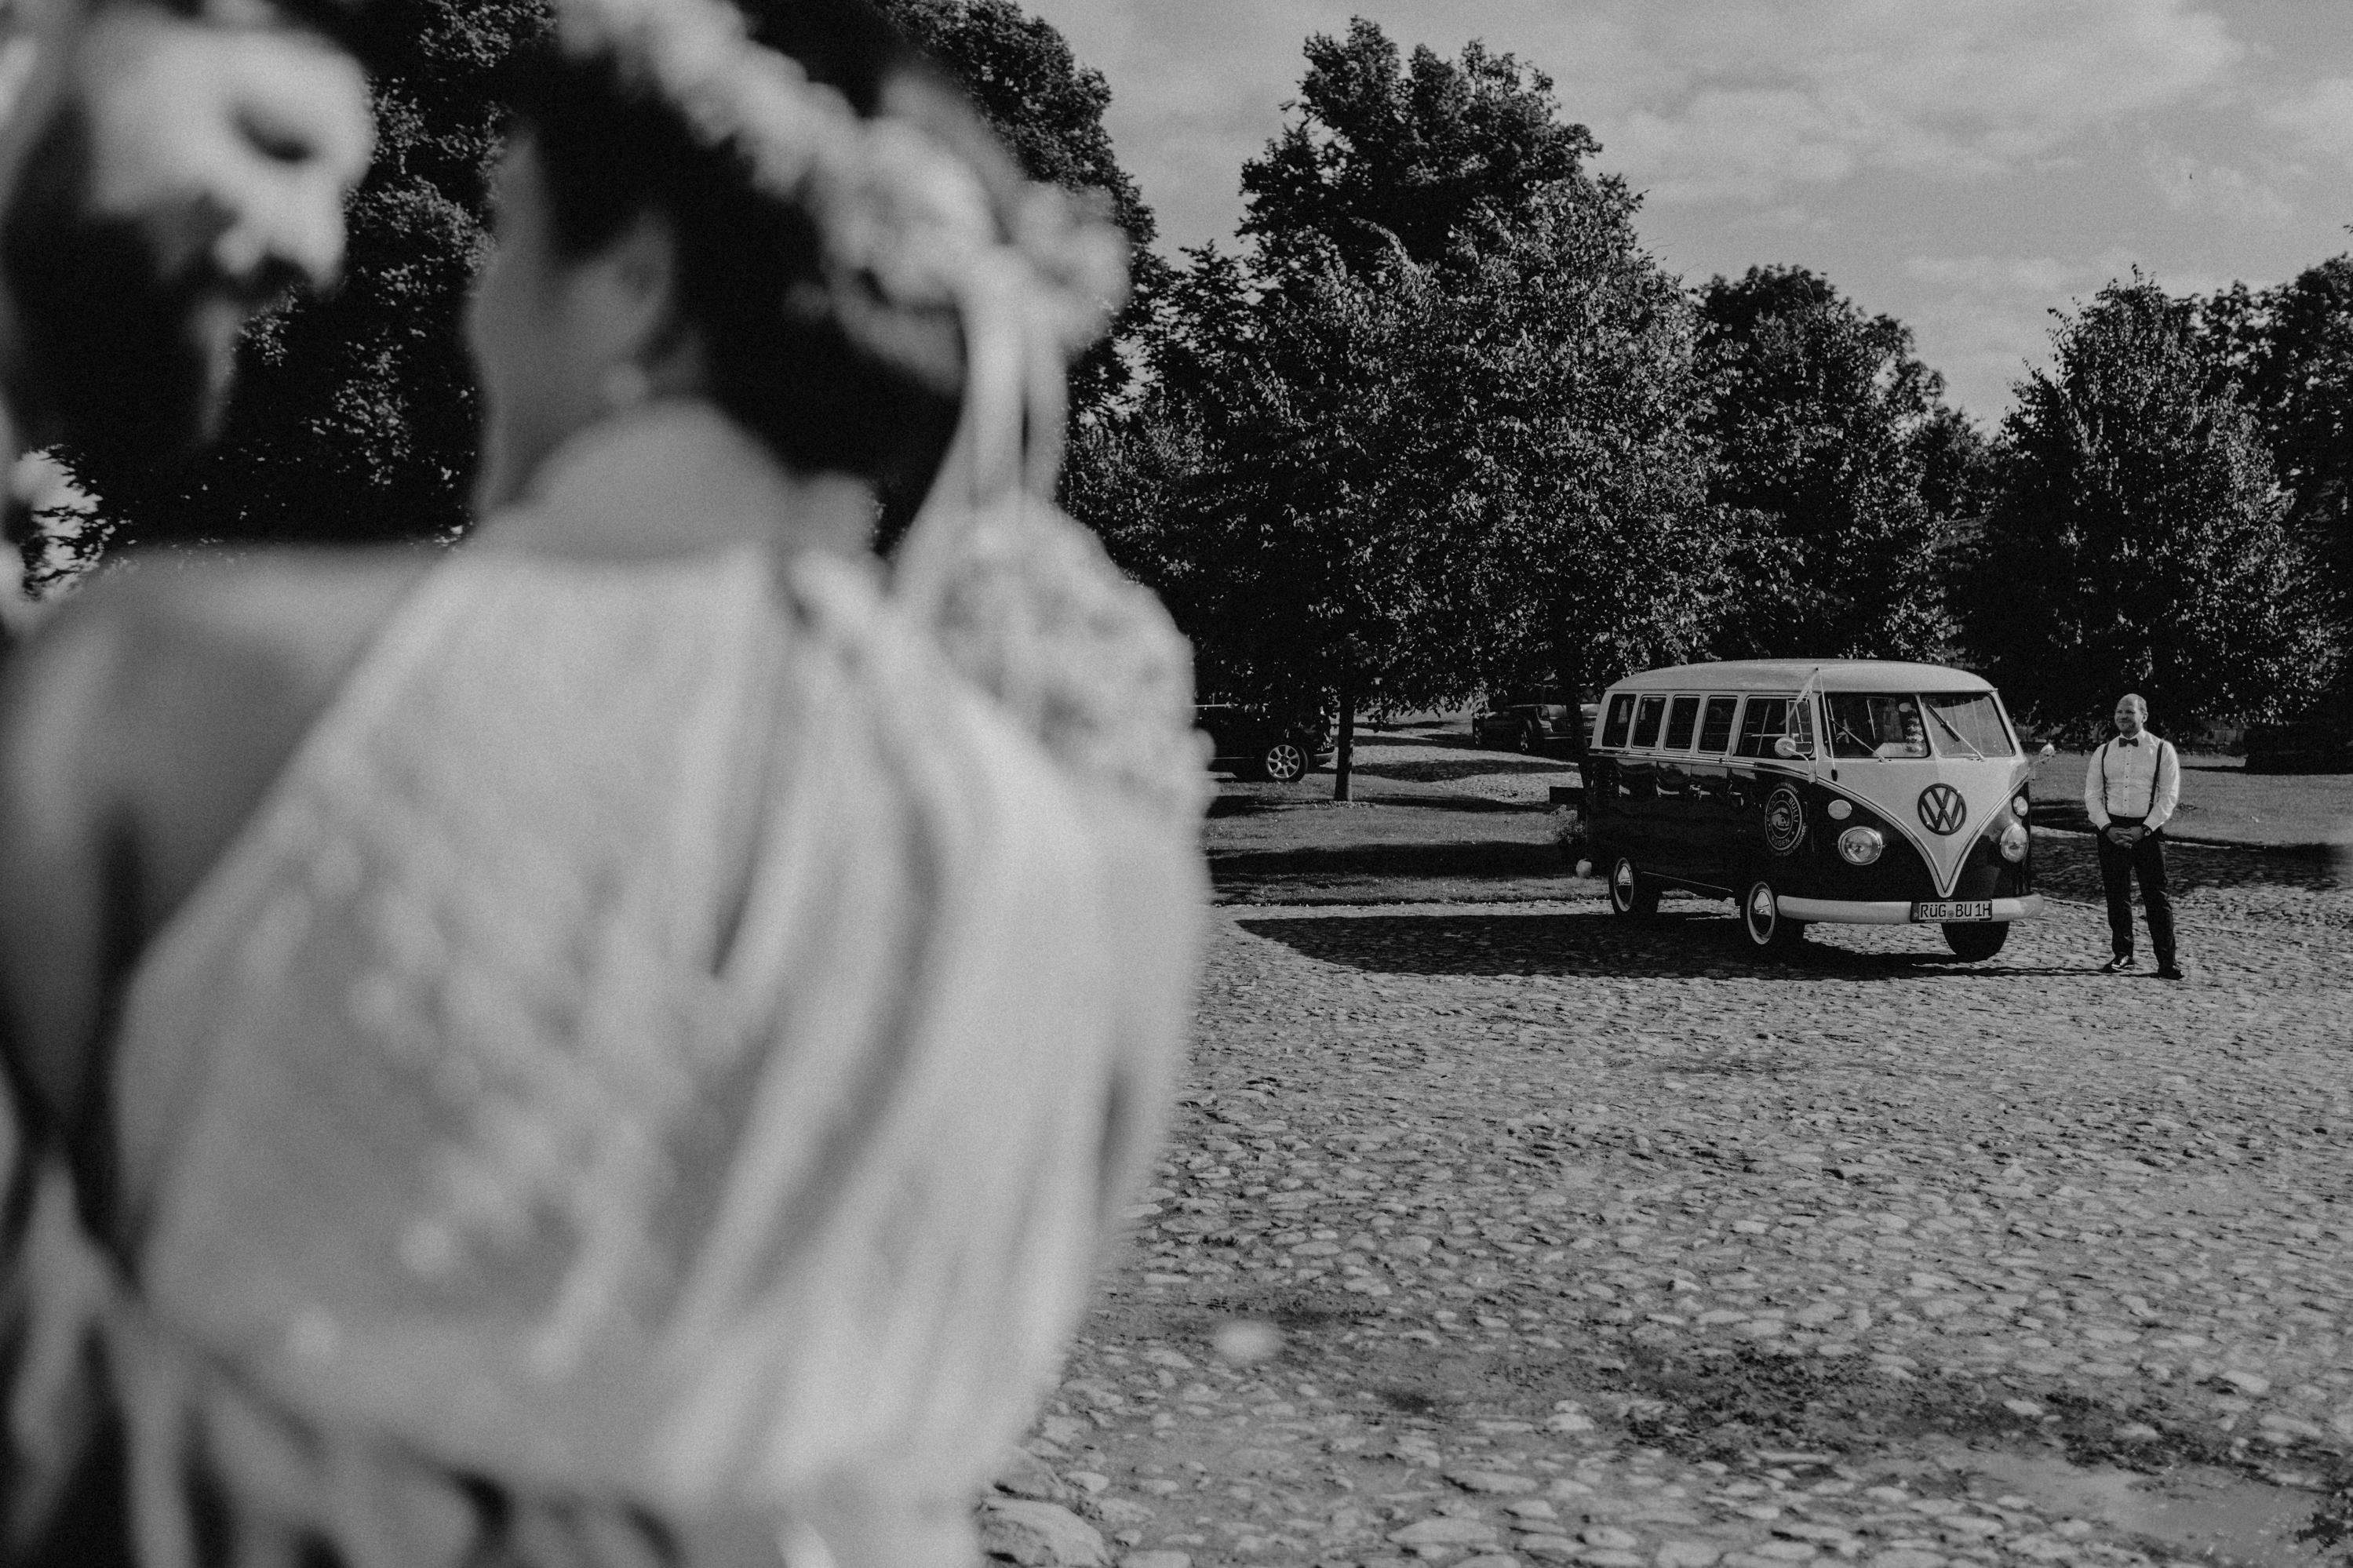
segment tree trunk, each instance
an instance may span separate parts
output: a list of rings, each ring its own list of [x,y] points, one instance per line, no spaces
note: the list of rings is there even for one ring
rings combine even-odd
[[[1571,749],[1572,758],[1582,763],[1586,741],[1581,714],[1581,697],[1586,679],[1586,651],[1583,639],[1565,615],[1556,626],[1554,640],[1555,651],[1555,672],[1575,720],[1575,737]]]
[[[1340,722],[1336,751],[1334,794],[1332,798],[1338,803],[1351,800],[1351,777],[1356,713],[1356,696],[1352,677],[1345,677],[1339,693]]]

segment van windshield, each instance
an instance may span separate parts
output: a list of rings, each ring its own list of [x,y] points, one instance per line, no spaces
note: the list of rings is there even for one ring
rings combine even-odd
[[[1918,700],[1909,695],[1826,693],[1824,699],[1833,756],[1842,759],[1921,759],[1931,754]]]
[[[1825,693],[1824,701],[1833,755],[1841,759],[1915,760],[1937,755],[1951,758],[1978,759],[2017,754],[1991,692],[1915,694],[1902,693]]]
[[[1960,755],[2014,756],[2017,752],[1993,692],[1924,693],[1922,700],[1929,717],[1932,737],[1941,753]]]

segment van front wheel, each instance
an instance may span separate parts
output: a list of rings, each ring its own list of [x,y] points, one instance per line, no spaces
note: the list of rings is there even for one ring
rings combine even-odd
[[[1618,857],[1609,876],[1609,889],[1611,910],[1617,916],[1647,920],[1656,915],[1660,900],[1660,889],[1654,881],[1640,875],[1629,858]]]
[[[1753,884],[1742,900],[1740,913],[1744,931],[1751,946],[1760,951],[1786,952],[1803,941],[1804,925],[1782,914],[1778,897],[1768,883],[1761,880]]]
[[[2009,922],[1945,922],[1942,927],[1944,939],[1954,954],[1964,961],[1978,962],[1994,957],[2004,946],[2010,928]]]

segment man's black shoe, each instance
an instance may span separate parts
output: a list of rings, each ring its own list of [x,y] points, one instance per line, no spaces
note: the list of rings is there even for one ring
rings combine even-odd
[[[2180,980],[2185,978],[2184,973],[2178,965],[2168,963],[2159,966],[2156,972],[2156,977],[2165,980]]]
[[[2137,968],[2137,959],[2134,954],[2126,953],[2115,956],[2102,968],[2101,973],[2111,974],[2127,972]]]

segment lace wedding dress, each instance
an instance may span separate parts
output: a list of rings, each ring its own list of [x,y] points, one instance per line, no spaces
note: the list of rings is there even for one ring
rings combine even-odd
[[[100,1264],[54,1177],[32,1221],[37,1332],[12,1394],[16,1450],[75,1456],[116,1423],[144,1563],[293,1563],[322,1541],[353,1563],[627,1562],[632,1521],[676,1547],[698,1520],[828,1521],[909,1564],[970,1561],[965,1510],[1050,1384],[1129,1180],[1155,1134],[1188,1016],[1204,892],[1196,832],[1204,787],[1182,641],[1077,527],[1040,506],[985,518],[928,603],[903,604],[869,565],[745,548],[622,564],[463,550],[435,568],[396,616],[207,881],[144,955],[127,996],[111,1072],[115,1180]],[[713,412],[672,405],[611,430],[568,458],[537,504],[640,516],[777,505],[765,454]],[[64,1462],[18,1489],[71,1489]]]

